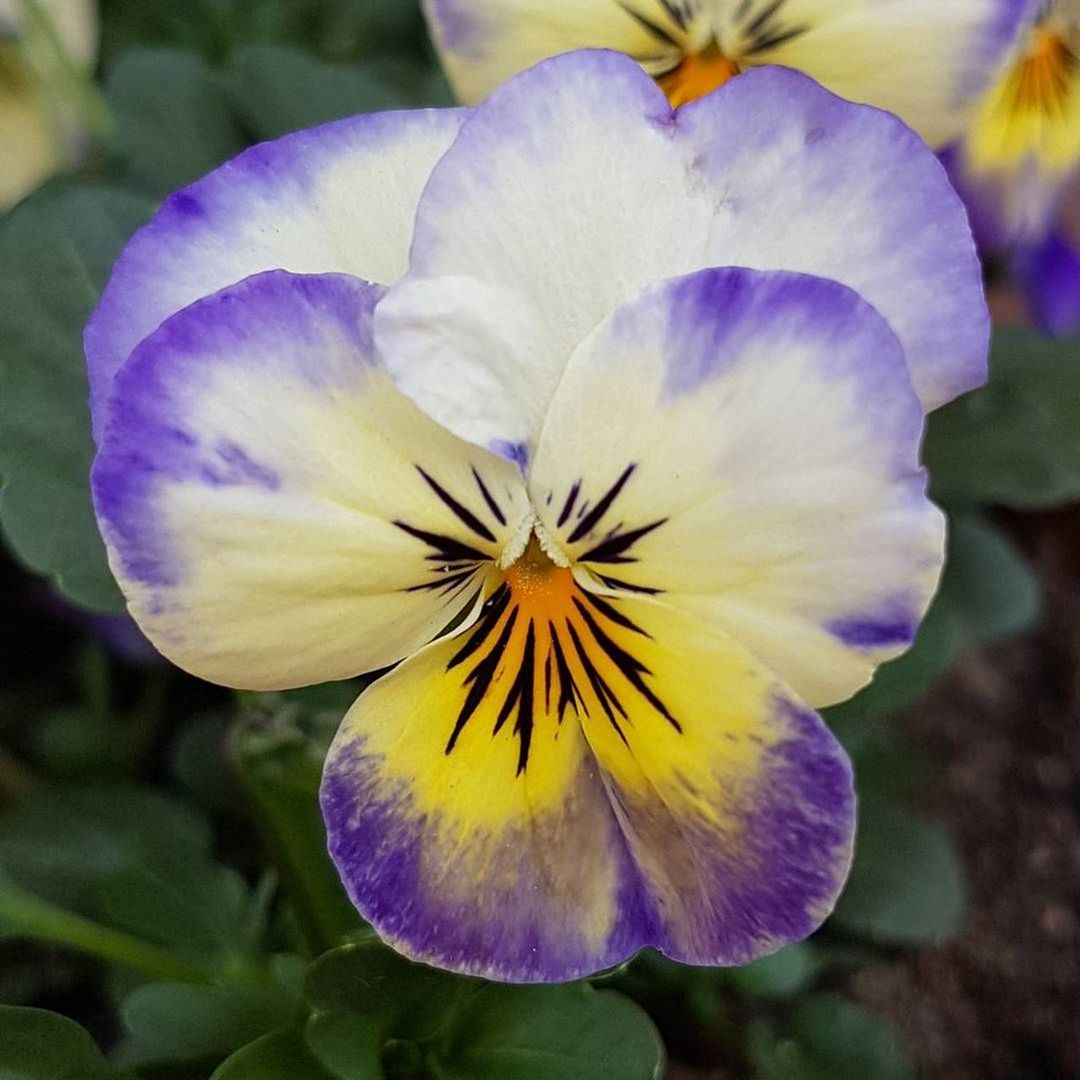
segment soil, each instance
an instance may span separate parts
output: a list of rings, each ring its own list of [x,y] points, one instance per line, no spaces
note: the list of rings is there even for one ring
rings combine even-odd
[[[906,953],[891,963],[865,969],[853,979],[852,992],[869,1009],[892,1020],[903,1034],[911,1057],[928,1080],[1080,1080],[1080,508],[1011,520],[1010,525],[1036,566],[1046,589],[1046,610],[1040,628],[1021,639],[968,655],[920,704],[900,719],[904,734],[943,764],[941,779],[928,794],[925,809],[948,827],[959,844],[967,873],[970,907],[965,933],[945,946]]]

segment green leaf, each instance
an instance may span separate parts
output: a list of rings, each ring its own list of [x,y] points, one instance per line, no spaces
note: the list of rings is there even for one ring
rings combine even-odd
[[[313,1009],[322,1012],[344,1012],[374,1018],[384,1032],[402,1038],[424,1038],[441,1024],[444,1015],[465,994],[470,993],[481,985],[478,981],[464,979],[406,959],[379,942],[373,940],[340,948],[323,955],[311,965],[305,983],[304,996]]]
[[[123,1056],[125,1063],[136,1065],[149,1061],[188,1060],[223,1056],[244,1046],[263,1035],[299,1021],[298,1002],[280,987],[242,982],[219,986],[199,986],[176,983],[153,983],[139,987],[125,999],[122,1010],[123,1018],[130,1037]]]
[[[959,930],[965,911],[965,892],[960,868],[950,840],[938,826],[882,799],[863,799],[860,805],[855,857],[850,878],[833,914],[831,923],[849,931],[889,944],[915,944],[946,939]]]
[[[358,114],[402,107],[403,100],[376,72],[362,67],[338,67],[315,60],[294,49],[276,46],[253,46],[241,51],[233,61],[227,83],[235,107],[257,139],[271,139],[289,132]]]
[[[152,203],[118,189],[61,187],[43,189],[0,222],[0,401],[4,402],[0,430],[0,523],[15,553],[29,568],[52,578],[65,594],[85,606],[100,611],[122,611],[122,600],[107,566],[91,507],[88,478],[93,452],[90,436],[82,331],[115,258],[128,237],[152,212]]]
[[[212,1074],[210,1080],[339,1080],[319,1064],[308,1049],[301,1035],[295,1032],[279,1032],[265,1035],[232,1055]]]
[[[991,353],[989,383],[934,413],[930,418],[924,454],[932,480],[932,493],[937,500],[947,504],[993,503],[1021,507],[1053,506],[1080,497],[1080,339],[1050,339],[1030,331],[1001,330],[995,336]]]
[[[790,998],[804,990],[815,980],[821,968],[813,946],[806,942],[798,942],[742,967],[727,969],[725,975],[728,982],[741,992],[750,996],[777,1000]]]
[[[121,1080],[124,1075],[108,1066],[90,1035],[75,1022],[61,1015],[40,1009],[0,1005],[0,1080]]]
[[[376,1019],[345,1012],[326,1012],[311,1017],[305,1028],[304,1037],[308,1048],[321,1065],[341,1080],[383,1080],[383,1071],[381,1062],[382,1032]]]
[[[260,933],[248,886],[234,869],[200,860],[174,859],[155,865],[134,865],[103,877],[96,883],[97,909],[107,924],[158,944],[170,946],[185,959],[224,966],[231,960],[241,960],[253,953]]]
[[[95,907],[96,888],[104,878],[143,865],[170,866],[183,859],[206,861],[213,837],[205,820],[185,806],[153,790],[121,785],[103,785],[72,789],[35,789],[25,795],[0,817],[0,865],[18,884],[66,906],[83,909]]]
[[[953,618],[958,635],[964,641],[990,642],[1019,633],[1034,624],[1041,612],[1041,587],[1034,571],[1003,532],[976,514],[956,514],[951,518],[948,569],[941,591],[941,601]]]
[[[105,94],[115,116],[115,146],[132,181],[155,194],[164,195],[195,180],[240,151],[247,144],[230,107],[228,95],[209,66],[196,55],[175,49],[132,49],[121,58],[109,78]]]
[[[797,1042],[805,1048],[811,1058],[821,1069],[820,1075],[835,1080],[849,1077],[853,1080],[910,1080],[912,1075],[901,1050],[898,1039],[890,1025],[869,1015],[856,1006],[837,997],[824,995],[808,999],[796,1009],[793,1019],[793,1033]]]
[[[289,898],[312,951],[317,954],[366,929],[344,889],[327,852],[326,830],[317,799],[326,749],[340,719],[340,712],[314,713],[294,705],[285,705],[272,696],[267,705],[250,711],[235,731],[231,749],[236,771],[246,791]]]
[[[475,993],[455,1017],[453,1029],[439,1056],[439,1074],[450,1080],[604,1080],[652,1080],[660,1076],[663,1060],[662,1042],[647,1015],[630,1000],[612,991],[597,991],[582,983],[557,986],[522,987],[487,985]]]

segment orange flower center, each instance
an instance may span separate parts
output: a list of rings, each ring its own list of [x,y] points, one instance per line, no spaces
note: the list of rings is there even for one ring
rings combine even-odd
[[[702,51],[688,56],[673,70],[657,78],[658,83],[673,107],[678,107],[706,95],[739,74],[741,70],[737,62],[721,53],[714,43]]]
[[[1070,90],[1070,78],[1077,66],[1078,60],[1061,28],[1045,25],[1033,31],[1029,48],[1015,70],[1009,89],[1014,109],[1052,115],[1064,109]]]

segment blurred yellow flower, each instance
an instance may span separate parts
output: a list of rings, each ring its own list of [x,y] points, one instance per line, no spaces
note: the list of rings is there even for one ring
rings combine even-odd
[[[77,112],[73,102],[71,74],[88,71],[96,60],[98,40],[97,10],[95,0],[0,0],[0,144],[5,150],[0,162],[0,209],[8,208],[76,155],[81,140]]]

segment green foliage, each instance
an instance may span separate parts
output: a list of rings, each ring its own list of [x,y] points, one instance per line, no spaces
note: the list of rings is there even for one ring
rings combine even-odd
[[[995,335],[991,356],[990,378],[986,387],[964,396],[931,416],[925,450],[934,497],[947,504],[993,503],[1019,507],[1053,506],[1080,496],[1080,339],[1051,339],[1029,331],[1003,330]]]
[[[195,180],[244,148],[246,141],[218,75],[197,55],[177,50],[155,49],[133,49],[125,54],[111,71],[106,91],[116,127],[115,149],[131,182],[159,197]]]
[[[234,766],[254,809],[267,844],[293,902],[294,911],[312,951],[316,953],[340,943],[349,936],[364,931],[364,926],[347,896],[327,853],[325,827],[319,810],[318,795],[323,760],[331,738],[346,707],[308,710],[301,702],[319,703],[310,691],[289,703],[286,695],[260,695],[237,727],[231,742]],[[318,689],[325,700],[338,693],[350,704],[355,692],[348,684],[334,684]]]
[[[953,848],[946,834],[939,827],[884,799],[867,798],[865,792],[860,807],[855,859],[849,880],[832,917],[832,925],[886,944],[919,944],[948,938],[959,929],[965,910],[963,879]]]
[[[130,1075],[109,1067],[90,1035],[71,1019],[44,1010],[0,1005],[0,1080],[126,1080]]]
[[[265,1035],[230,1057],[212,1075],[211,1080],[337,1080],[336,1076],[322,1067],[305,1042],[300,1032],[282,1031]],[[356,1073],[357,1080],[367,1080],[363,1073]]]
[[[286,133],[360,113],[403,107],[405,101],[381,75],[371,68],[358,66],[340,67],[311,58],[299,50],[280,46],[249,46],[240,51],[231,64],[225,80],[232,102],[248,130],[258,139],[271,139]]]
[[[0,399],[4,404],[0,436],[0,524],[14,552],[32,569],[53,579],[64,593],[89,608],[102,611],[121,611],[122,602],[109,570],[93,516],[87,479],[93,452],[87,410],[87,387],[82,347],[82,330],[118,253],[132,231],[148,217],[152,206],[137,195],[111,188],[59,186],[42,190],[0,221]]]
[[[853,1005],[834,996],[810,997],[796,1008],[792,1016],[790,1035],[777,1042],[768,1024],[760,1023],[753,1028],[750,1043],[751,1057],[761,1080],[914,1080],[914,1075],[904,1058],[893,1030],[886,1024]]]

